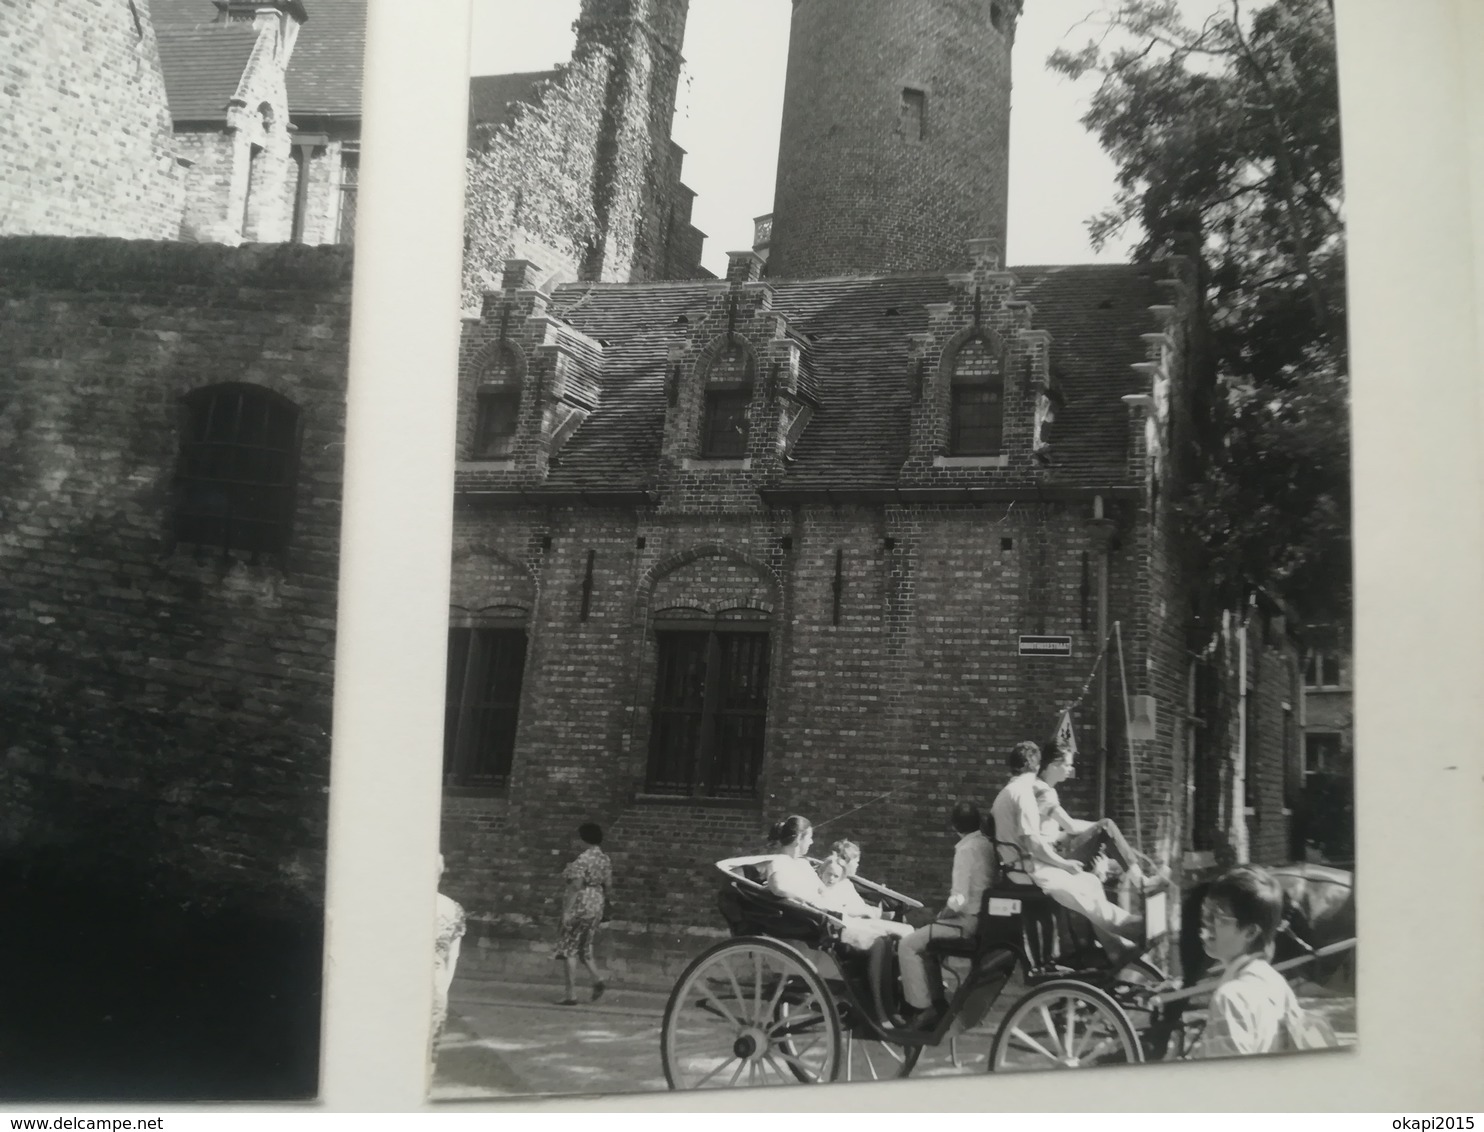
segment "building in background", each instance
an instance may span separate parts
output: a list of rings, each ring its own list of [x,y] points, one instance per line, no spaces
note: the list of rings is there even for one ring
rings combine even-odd
[[[7,917],[0,962],[27,977],[11,982],[0,1017],[6,1098],[310,1099],[317,1089],[329,755],[352,256],[335,242],[330,195],[291,177],[296,127],[345,130],[306,158],[343,162],[354,107],[339,98],[359,89],[362,2],[271,3],[3,0],[0,37],[21,49],[0,98],[0,638],[0,890]],[[307,21],[323,10],[347,16],[317,76],[334,79],[296,103],[293,62],[314,59]],[[170,23],[171,10],[208,15],[202,30]]]
[[[465,301],[477,313],[482,292],[497,288],[507,259],[524,259],[535,266],[539,283],[580,278],[616,282],[704,278],[712,274],[699,265],[704,235],[690,223],[694,193],[680,181],[684,152],[671,138],[689,0],[646,0],[632,5],[583,0],[572,60],[553,71],[476,77],[471,81],[469,179],[466,200]]]
[[[938,892],[951,847],[945,812],[961,797],[987,803],[1005,779],[1004,758],[1017,739],[1048,740],[1068,709],[1084,749],[1077,778],[1061,790],[1074,814],[1112,816],[1147,850],[1188,877],[1233,859],[1286,860],[1298,762],[1297,659],[1277,610],[1211,610],[1173,502],[1197,475],[1215,379],[1204,353],[1203,264],[1187,256],[1152,265],[1004,266],[1010,57],[1020,4],[922,4],[908,21],[896,0],[800,0],[795,4],[775,213],[758,219],[757,248],[732,254],[726,279],[668,279],[655,256],[671,205],[655,163],[673,105],[667,67],[683,36],[685,0],[586,0],[572,71],[485,82],[494,103],[536,89],[546,101],[495,130],[503,168],[574,170],[556,195],[513,194],[490,229],[472,203],[468,284],[482,285],[500,248],[514,253],[465,325],[460,385],[443,835],[450,887],[472,915],[472,961],[510,972],[548,966],[543,944],[557,913],[554,862],[581,820],[605,825],[624,917],[613,932],[620,965],[683,959],[696,933],[717,932],[712,861],[758,847],[770,822],[796,811],[864,844],[868,874],[910,893]],[[616,188],[607,220],[586,206],[593,182]],[[604,82],[569,80],[585,66],[614,67]],[[551,252],[577,280],[552,280]],[[617,104],[578,90],[623,93]]]
[[[352,243],[357,190],[366,0],[151,0],[177,152],[186,169],[182,238],[231,244],[261,242]]]

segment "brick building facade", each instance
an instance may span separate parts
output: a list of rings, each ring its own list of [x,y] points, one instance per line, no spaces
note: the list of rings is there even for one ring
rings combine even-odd
[[[770,821],[797,811],[865,844],[867,874],[929,899],[941,889],[951,845],[944,812],[959,797],[988,802],[1004,780],[1003,756],[1017,738],[1047,739],[1068,707],[1085,750],[1079,776],[1062,790],[1073,813],[1114,816],[1146,849],[1181,872],[1246,855],[1285,859],[1294,665],[1279,631],[1237,655],[1203,603],[1175,503],[1200,469],[1201,429],[1216,388],[1205,356],[1201,264],[1189,256],[1149,265],[1004,268],[1001,258],[1009,110],[1009,56],[1019,4],[852,4],[849,21],[827,0],[796,2],[776,211],[755,252],[734,253],[726,280],[662,281],[640,272],[554,286],[540,252],[512,258],[465,327],[461,370],[443,834],[448,886],[477,924],[469,960],[513,971],[545,964],[572,829],[588,817],[604,824],[617,875],[615,949],[645,962],[681,960],[697,936],[718,932],[711,861],[760,847]],[[605,118],[566,81],[507,75],[504,94],[531,82],[566,99],[560,115],[525,118],[537,163],[586,146]],[[576,216],[587,172],[578,167],[568,194],[542,215]],[[1029,636],[1065,638],[1069,656],[1027,654]],[[1238,714],[1224,711],[1242,659],[1250,671]],[[1153,717],[1130,739],[1124,699]]]
[[[0,56],[6,60],[6,81],[0,88],[0,233],[174,239],[179,233],[185,171],[177,164],[161,66],[147,0],[136,0],[134,7],[108,0],[60,5],[49,0],[0,0]]]
[[[567,65],[550,72],[475,77],[471,83],[471,135],[466,202],[465,303],[477,311],[481,292],[497,285],[507,259],[531,260],[547,279],[587,279],[618,282],[706,277],[699,260],[704,237],[690,222],[694,193],[680,182],[683,152],[671,139],[689,0],[583,0],[573,56]]]
[[[282,246],[245,248],[105,239],[6,237],[0,249],[0,663],[0,890],[15,924],[46,925],[45,932],[7,932],[0,954],[9,968],[31,973],[8,991],[0,1035],[11,1052],[6,1079],[22,1095],[66,1067],[85,1088],[110,1097],[306,1097],[315,1093],[332,682],[349,322],[350,257],[346,249]]]
[[[186,169],[182,238],[219,243],[351,243],[353,236],[359,164],[360,106],[366,0],[154,0],[154,12],[177,152]]]

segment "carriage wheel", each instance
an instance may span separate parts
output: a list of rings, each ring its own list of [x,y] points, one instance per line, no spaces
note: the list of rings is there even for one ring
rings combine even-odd
[[[990,1055],[991,1071],[1007,1071],[1070,1068],[1142,1062],[1143,1056],[1138,1036],[1127,1014],[1108,994],[1086,983],[1073,980],[1055,980],[1044,984],[1017,1000],[997,1031]]]
[[[905,1078],[910,1074],[921,1053],[921,1047],[916,1045],[901,1045],[889,1042],[862,1038],[847,1031],[844,1042],[842,1079],[848,1081],[869,1081]]]
[[[667,1081],[673,1090],[743,1086],[833,1082],[841,1073],[843,1044],[835,1002],[819,973],[803,955],[785,944],[762,938],[742,938],[722,942],[696,957],[680,977],[667,1003],[662,1030],[662,1060]]]

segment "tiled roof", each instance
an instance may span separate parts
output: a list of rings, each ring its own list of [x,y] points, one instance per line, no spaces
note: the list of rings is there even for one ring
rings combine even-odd
[[[171,116],[177,121],[225,121],[227,103],[236,91],[256,41],[254,30],[246,23],[201,28],[161,29],[156,33]]]
[[[157,35],[171,113],[177,121],[223,121],[228,101],[236,91],[256,38],[250,23],[215,23],[216,9],[211,0],[151,0],[150,13]],[[367,0],[303,0],[308,19],[300,30],[286,76],[291,119],[321,117],[360,118]]]
[[[286,75],[290,116],[348,118],[360,118],[362,108],[367,0],[303,0],[309,17],[299,35]]]
[[[791,331],[808,336],[810,368],[821,403],[797,444],[782,487],[893,487],[908,452],[910,335],[927,330],[926,304],[951,301],[954,290],[941,274],[774,282],[773,310],[788,317]],[[1142,264],[1012,268],[1020,280],[1017,297],[1035,304],[1033,325],[1053,335],[1052,364],[1066,402],[1051,433],[1054,463],[1046,476],[1049,484],[1125,484],[1129,412],[1119,398],[1142,387],[1132,365],[1146,357],[1141,335],[1155,329],[1148,307],[1157,301],[1154,268]],[[601,406],[568,441],[546,482],[553,489],[634,489],[655,485],[665,413],[665,362],[679,316],[705,307],[708,291],[702,283],[627,285],[568,284],[555,292],[550,312],[606,343]]]
[[[477,76],[470,79],[470,118],[473,125],[490,126],[502,125],[512,119],[515,105],[535,103],[540,86],[558,76],[560,71],[549,71]]]

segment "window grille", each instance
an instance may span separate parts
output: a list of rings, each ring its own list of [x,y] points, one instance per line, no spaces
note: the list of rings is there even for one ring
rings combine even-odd
[[[444,783],[448,787],[501,790],[507,787],[512,764],[527,643],[525,628],[451,628],[449,632],[444,750]]]
[[[769,670],[769,635],[764,627],[744,628],[729,622],[724,630],[704,623],[692,629],[658,630],[658,663],[646,790],[653,793],[725,798],[755,798],[764,748]]]
[[[950,454],[957,456],[996,456],[1002,453],[1004,416],[1004,378],[998,363],[984,342],[972,341],[964,345],[954,360],[950,407]]]
[[[180,542],[250,553],[282,551],[289,538],[296,489],[299,409],[273,391],[254,386],[233,384],[200,389],[184,398],[183,426],[177,480],[175,535]]]
[[[339,188],[339,217],[336,240],[338,244],[353,245],[356,219],[359,170],[359,151],[343,150],[341,156],[341,176]]]

